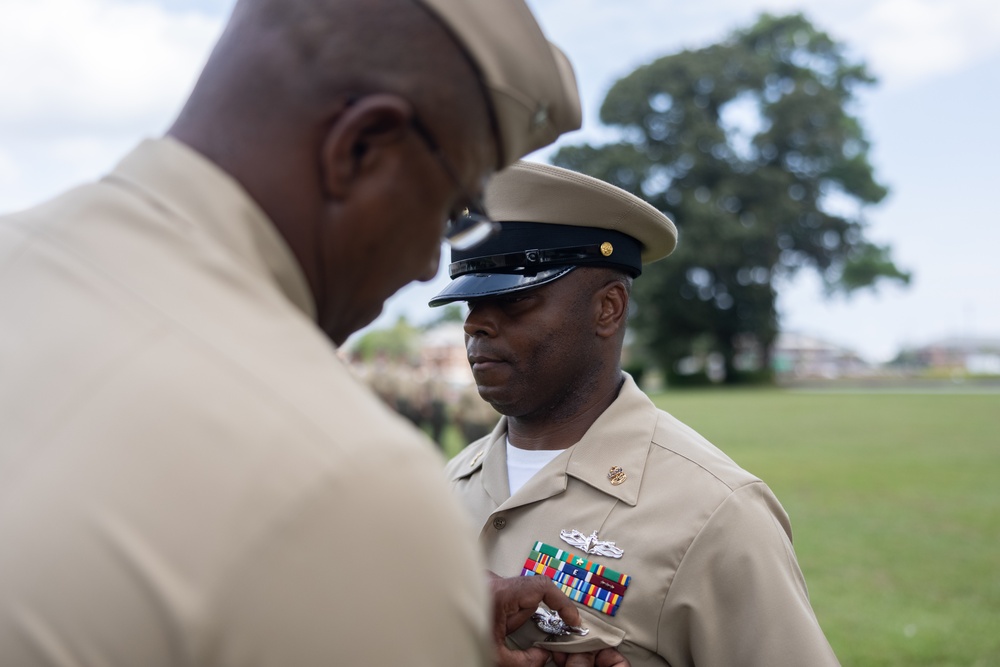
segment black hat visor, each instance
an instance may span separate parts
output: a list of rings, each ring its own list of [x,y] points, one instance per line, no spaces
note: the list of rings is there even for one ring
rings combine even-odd
[[[469,273],[456,277],[437,295],[429,301],[429,306],[434,307],[457,301],[464,301],[481,298],[505,295],[542,286],[563,277],[575,268],[575,266],[560,266],[527,274],[521,273]]]

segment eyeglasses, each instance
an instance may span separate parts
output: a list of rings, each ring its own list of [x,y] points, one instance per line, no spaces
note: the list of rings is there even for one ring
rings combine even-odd
[[[453,182],[469,205],[459,216],[448,220],[444,234],[445,239],[454,250],[467,250],[481,243],[499,231],[501,227],[499,223],[492,220],[486,215],[482,200],[470,195],[445,157],[439,146],[423,123],[415,113],[410,121],[415,132],[424,142],[429,151],[437,160],[444,171]]]

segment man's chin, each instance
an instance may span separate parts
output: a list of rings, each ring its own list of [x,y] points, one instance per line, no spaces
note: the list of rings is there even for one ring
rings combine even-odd
[[[510,407],[510,397],[505,394],[504,387],[485,384],[482,384],[477,381],[477,390],[481,398],[488,403],[499,413],[503,415],[508,415],[507,408]]]
[[[320,323],[320,327],[335,346],[340,347],[347,341],[350,336],[375,321],[382,313],[384,302],[373,309],[368,313],[351,318],[348,322],[346,318],[342,319],[333,318]]]

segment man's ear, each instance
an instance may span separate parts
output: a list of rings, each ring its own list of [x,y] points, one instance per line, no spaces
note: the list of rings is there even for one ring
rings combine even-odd
[[[410,131],[413,112],[412,105],[404,98],[391,94],[373,94],[361,98],[345,106],[331,121],[323,139],[320,156],[321,177],[324,195],[336,199],[343,199],[360,175],[373,166],[383,155],[382,151],[399,147]]]
[[[624,284],[617,280],[612,280],[597,292],[600,307],[596,324],[596,332],[599,337],[610,338],[617,334],[626,325],[629,301],[629,295]]]

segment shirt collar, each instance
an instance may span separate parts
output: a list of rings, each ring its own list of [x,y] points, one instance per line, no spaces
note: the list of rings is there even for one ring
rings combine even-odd
[[[565,461],[564,475],[573,477],[606,494],[633,506],[637,503],[639,490],[657,419],[657,411],[651,401],[638,387],[630,375],[624,374],[625,380],[617,398],[594,423],[579,442],[570,448],[569,456],[561,460]],[[453,479],[471,476],[482,468],[484,488],[499,506],[509,498],[506,468],[505,437],[508,423],[503,417],[470,465],[456,472]],[[625,480],[617,485],[611,483],[609,472],[612,467],[620,467],[625,474]],[[525,485],[525,489],[534,484],[532,479]]]
[[[657,411],[651,401],[638,387],[629,374],[624,374],[625,380],[617,398],[594,423],[579,442],[573,446],[566,467],[566,474],[587,484],[630,505],[636,505],[646,461],[657,419]],[[612,483],[609,474],[612,467],[620,467],[625,475],[624,481],[616,485]]]
[[[290,249],[266,214],[235,179],[193,149],[173,138],[144,140],[118,164],[106,180],[122,182],[141,191],[170,213],[207,234],[238,257],[243,264],[275,283],[285,296],[311,319],[315,321],[315,303],[302,270]]]

